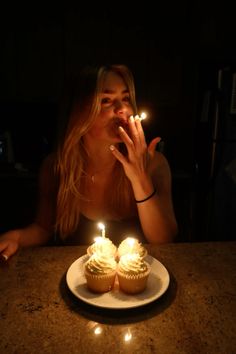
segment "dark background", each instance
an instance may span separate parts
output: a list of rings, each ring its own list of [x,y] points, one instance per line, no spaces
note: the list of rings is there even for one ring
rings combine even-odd
[[[201,215],[198,210],[200,204],[196,202],[198,192],[196,164],[196,152],[201,138],[196,133],[196,124],[199,114],[199,103],[203,87],[213,72],[223,65],[230,65],[236,62],[235,47],[235,29],[233,9],[225,2],[220,6],[215,3],[201,2],[188,4],[184,2],[151,5],[145,2],[129,11],[127,4],[119,3],[104,5],[53,5],[34,2],[32,5],[16,4],[5,5],[0,12],[0,41],[1,45],[0,68],[0,133],[10,132],[13,147],[12,162],[0,161],[0,183],[1,201],[0,212],[0,232],[15,227],[24,226],[33,219],[37,196],[37,183],[38,169],[42,160],[53,148],[58,126],[58,108],[65,80],[69,75],[78,72],[84,65],[96,63],[122,63],[128,65],[134,73],[139,107],[147,109],[150,118],[144,123],[148,140],[157,135],[161,136],[163,141],[161,147],[169,161],[173,176],[173,192],[174,204],[180,229],[178,241],[199,241],[216,240],[215,235],[206,234]],[[227,236],[222,234],[222,239],[227,240]]]

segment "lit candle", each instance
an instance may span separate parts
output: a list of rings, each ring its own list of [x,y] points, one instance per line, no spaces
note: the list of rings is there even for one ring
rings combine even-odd
[[[146,119],[147,115],[145,112],[143,112],[139,115],[135,115],[134,119],[137,120],[141,121],[145,119]]]
[[[146,119],[147,115],[146,112],[142,112],[140,116],[140,120],[142,120]]]
[[[98,245],[98,243],[102,243],[103,241],[103,237],[99,236],[98,236],[94,238],[94,240]]]
[[[99,222],[98,224],[98,228],[100,229],[102,233],[102,237],[105,237],[105,225],[103,223]]]
[[[127,239],[127,243],[129,247],[130,251],[131,252],[132,252],[134,245],[136,241],[136,239],[129,237]]]

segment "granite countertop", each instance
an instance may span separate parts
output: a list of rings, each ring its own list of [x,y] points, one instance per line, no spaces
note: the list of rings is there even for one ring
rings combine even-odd
[[[6,264],[0,265],[0,353],[58,353],[80,353],[103,354],[118,353],[205,354],[232,354],[236,352],[236,242],[217,242],[215,243],[183,243],[164,245],[146,245],[150,255],[158,259],[168,269],[170,276],[170,286],[162,297],[144,306],[126,310],[113,310],[95,307],[85,303],[72,294],[66,285],[66,272],[70,265],[87,251],[85,246],[66,247],[40,247],[23,249]]]

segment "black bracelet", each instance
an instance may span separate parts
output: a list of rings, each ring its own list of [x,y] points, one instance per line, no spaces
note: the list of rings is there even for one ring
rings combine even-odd
[[[154,196],[156,192],[156,188],[153,189],[155,190],[151,193],[152,194],[147,197],[141,200],[135,200],[136,203],[140,203],[144,202],[148,200]]]

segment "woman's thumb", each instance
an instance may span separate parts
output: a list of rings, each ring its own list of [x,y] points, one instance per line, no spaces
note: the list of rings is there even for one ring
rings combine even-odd
[[[157,144],[161,141],[161,137],[157,137],[153,139],[150,143],[148,147],[148,151],[151,157],[153,157]]]
[[[0,252],[2,258],[6,261],[13,255],[15,254],[19,247],[18,243],[16,241],[10,240],[11,241],[6,240],[8,241],[3,242],[0,249],[1,254]]]

